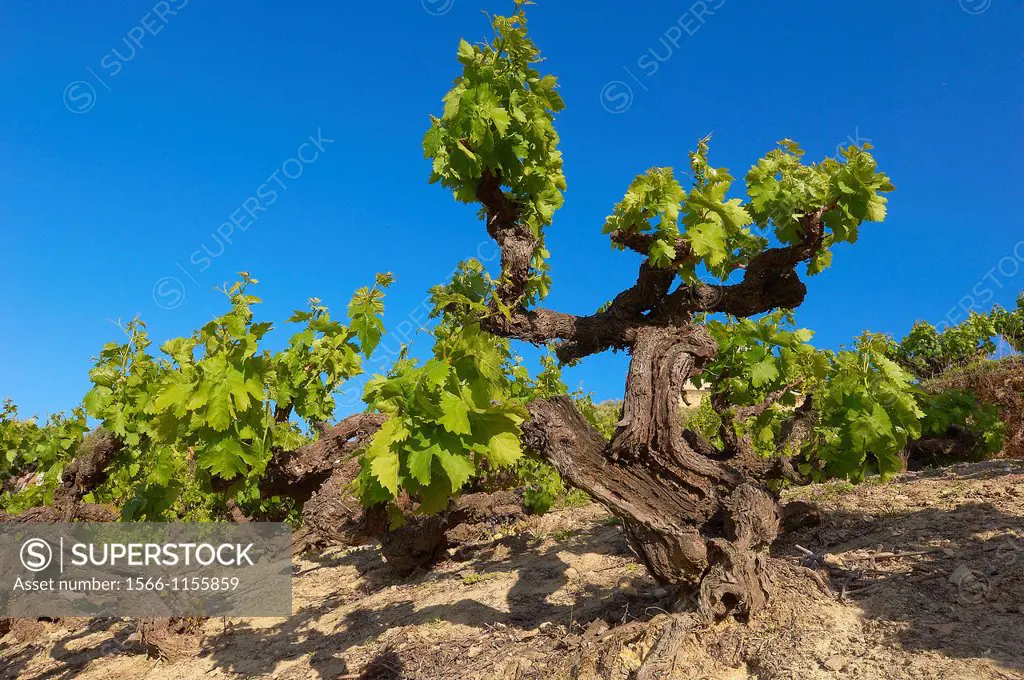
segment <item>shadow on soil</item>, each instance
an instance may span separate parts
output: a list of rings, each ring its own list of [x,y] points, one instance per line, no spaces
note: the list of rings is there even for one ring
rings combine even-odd
[[[909,651],[935,651],[954,658],[988,658],[1007,668],[1024,669],[1024,515],[1007,514],[990,503],[969,502],[952,509],[892,510],[874,514],[842,512],[827,513],[820,525],[785,534],[772,548],[775,556],[797,558],[803,555],[797,544],[820,555],[860,550],[882,557],[861,559],[828,568],[833,591],[845,594],[844,600],[859,607],[872,625],[887,629]],[[993,478],[997,474],[984,471],[968,476],[973,479]]]
[[[108,630],[119,622],[115,619],[102,618],[87,620],[79,627],[56,643],[50,652],[50,656],[59,662],[59,666],[32,677],[36,680],[70,680],[76,677],[81,669],[94,660],[125,653],[143,653],[141,646],[131,644],[128,639],[134,631],[134,626],[122,626],[114,632],[113,636],[96,645],[82,649],[71,649],[72,643],[88,636]],[[29,644],[12,657],[6,658],[0,670],[0,679],[4,680],[28,677],[25,671],[39,652],[35,645]],[[38,632],[42,633],[42,624],[34,620],[20,620],[15,625],[25,626],[24,633],[31,637],[38,634],[30,629],[38,626]],[[0,651],[15,638],[13,635],[0,641]]]
[[[202,655],[210,657],[218,669],[245,675],[271,674],[281,661],[312,655],[310,664],[321,679],[349,672],[341,658],[350,648],[367,644],[391,628],[446,622],[481,629],[500,623],[526,632],[547,621],[566,624],[576,621],[585,624],[599,617],[614,623],[630,610],[639,613],[656,605],[665,605],[664,596],[627,595],[614,585],[602,587],[586,583],[557,553],[585,554],[594,552],[630,554],[618,527],[596,526],[579,532],[538,555],[526,537],[512,535],[473,550],[473,580],[486,581],[493,576],[518,571],[514,584],[507,590],[506,611],[468,597],[442,605],[417,606],[412,593],[400,595],[380,608],[359,607],[339,617],[330,633],[310,625],[344,603],[332,597],[316,606],[303,608],[282,625],[261,629],[238,626],[223,635],[205,639]],[[376,590],[389,585],[385,566],[376,551],[361,551],[331,560],[333,565],[353,564]],[[412,587],[429,581],[432,588],[455,591],[465,586],[460,574],[425,575],[399,582]],[[561,590],[575,577],[580,583],[571,604],[552,604],[547,597]],[[631,580],[650,592],[656,587],[640,572]],[[486,559],[500,545],[510,556],[505,559]],[[236,651],[236,647],[247,650],[260,649],[259,657]],[[361,677],[378,677],[365,674],[374,669],[373,661]]]
[[[517,573],[502,608],[466,597],[440,605],[418,606],[412,587],[424,586],[426,592],[458,592],[466,583],[460,574],[424,574],[402,581],[391,580],[377,550],[359,550],[341,556],[329,555],[303,574],[333,566],[352,565],[365,577],[359,591],[332,595],[299,610],[287,620],[267,628],[238,624],[205,639],[200,653],[222,671],[247,676],[276,673],[281,665],[307,658],[316,676],[323,679],[358,673],[364,680],[402,678],[403,662],[396,651],[386,648],[361,669],[348,668],[344,656],[349,649],[369,643],[391,628],[441,622],[460,624],[482,630],[499,622],[526,632],[548,621],[562,625],[602,618],[611,623],[655,613],[668,605],[664,597],[646,596],[657,588],[640,569],[630,576],[639,593],[604,579],[604,585],[594,584],[594,574],[578,574],[558,553],[581,555],[595,552],[623,556],[630,554],[619,528],[598,523],[581,529],[540,554],[526,537],[510,536],[479,547],[471,553],[473,574],[484,578]],[[820,555],[862,550],[865,557],[830,570],[832,589],[846,594],[844,601],[861,609],[880,639],[897,639],[907,650],[934,651],[955,658],[988,658],[1009,669],[1024,669],[1024,515],[1005,513],[989,503],[967,502],[952,510],[925,508],[830,513],[816,526],[799,528],[782,536],[772,551],[779,558],[800,558],[799,545]],[[130,625],[98,619],[57,644],[53,654],[61,666],[39,677],[49,680],[72,679],[92,658],[138,651],[126,639],[134,628]],[[18,678],[38,650],[31,646],[6,659],[0,678]],[[107,628],[116,630],[114,639],[84,650],[67,651],[68,642]],[[368,604],[332,616],[332,612],[393,585],[397,591],[376,609]],[[921,553],[909,556],[868,558],[868,554]],[[548,598],[571,584],[565,593],[552,602]],[[970,476],[998,476],[998,470]]]

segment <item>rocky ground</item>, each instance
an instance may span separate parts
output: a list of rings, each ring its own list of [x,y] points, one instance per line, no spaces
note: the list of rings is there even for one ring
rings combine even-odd
[[[1024,463],[1003,460],[906,475],[884,484],[830,484],[804,488],[786,497],[799,512],[775,548],[776,593],[769,609],[749,625],[730,622],[705,627],[687,613],[673,613],[673,594],[651,582],[633,557],[614,518],[593,504],[563,509],[510,526],[492,528],[430,572],[400,580],[392,578],[377,549],[332,551],[295,564],[294,615],[287,619],[216,619],[207,621],[194,656],[173,662],[146,657],[138,641],[134,621],[65,619],[57,622],[19,622],[0,642],[0,678],[166,679],[217,678],[406,678],[427,679],[686,678],[770,679],[881,678],[935,679],[1024,678]]]

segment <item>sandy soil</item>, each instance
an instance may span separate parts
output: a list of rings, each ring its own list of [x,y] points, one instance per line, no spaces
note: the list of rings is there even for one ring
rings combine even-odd
[[[0,641],[0,678],[166,679],[219,678],[375,678],[458,679],[630,677],[651,653],[662,656],[653,678],[791,679],[858,678],[956,679],[1024,677],[1024,462],[996,461],[903,476],[887,484],[826,485],[804,488],[786,498],[807,501],[821,513],[820,521],[805,520],[776,544],[778,582],[770,609],[747,626],[733,622],[697,627],[687,614],[672,614],[674,595],[653,583],[633,557],[615,521],[596,505],[561,510],[515,525],[484,530],[474,544],[427,573],[395,581],[374,548],[331,552],[296,563],[293,616],[288,619],[210,619],[195,657],[173,663],[146,657],[135,638],[136,623],[124,620],[67,620],[20,625]],[[659,641],[668,629],[678,633],[668,653]]]

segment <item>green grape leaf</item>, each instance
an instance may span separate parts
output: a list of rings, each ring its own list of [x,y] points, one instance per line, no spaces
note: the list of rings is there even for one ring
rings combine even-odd
[[[519,438],[515,433],[510,432],[495,434],[488,442],[488,448],[487,459],[497,466],[502,467],[511,465],[517,461],[522,455]]]
[[[186,403],[194,387],[190,382],[187,382],[175,375],[173,379],[167,382],[163,385],[156,397],[151,403],[151,409],[147,412],[156,413],[166,411],[175,407]]]
[[[453,453],[443,448],[439,448],[436,452],[436,457],[447,475],[452,493],[458,493],[475,472],[475,466],[470,458],[464,455],[457,453]]]
[[[444,415],[437,420],[445,429],[454,434],[472,434],[469,417],[470,405],[457,396],[446,392],[441,394],[440,405]]]
[[[755,387],[759,387],[767,384],[778,378],[780,374],[774,358],[770,357],[755,364],[750,368],[751,381]]]
[[[370,462],[370,469],[371,473],[385,489],[389,491],[393,497],[398,495],[399,485],[399,457],[394,451],[389,451],[373,458]]]
[[[429,485],[431,481],[431,468],[435,453],[440,449],[436,445],[415,449],[409,452],[407,462],[409,472],[416,481],[425,486]]]
[[[221,432],[226,430],[230,426],[233,414],[230,386],[221,381],[209,385],[207,393],[208,397],[205,410],[207,423],[212,429]]]
[[[725,231],[722,225],[710,222],[704,222],[696,225],[687,231],[687,235],[696,254],[701,257],[705,258],[710,265],[715,266],[724,262],[728,255],[725,238]]]
[[[666,241],[661,239],[656,239],[652,245],[649,254],[649,259],[652,266],[662,268],[670,266],[676,257],[676,249]]]
[[[245,453],[241,444],[237,439],[229,436],[218,440],[198,450],[196,456],[197,464],[202,468],[207,470],[213,475],[229,480],[239,475],[244,474],[246,470]]]

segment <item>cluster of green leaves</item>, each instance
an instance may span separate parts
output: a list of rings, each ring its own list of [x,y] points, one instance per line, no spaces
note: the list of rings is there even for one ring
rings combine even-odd
[[[523,489],[523,505],[530,512],[538,515],[546,513],[560,498],[564,498],[569,491],[558,472],[553,466],[538,458],[530,456],[524,456],[514,468],[514,475],[508,485]]]
[[[675,245],[679,235],[678,223],[681,203],[686,194],[676,179],[672,168],[651,168],[644,174],[638,176],[631,182],[623,199],[615,205],[612,215],[607,217],[603,229],[604,233],[620,232],[625,234],[632,233],[653,233],[656,239],[649,252],[649,260],[654,266],[668,267],[677,256]],[[613,241],[613,245],[620,248],[624,247]]]
[[[1009,311],[997,306],[992,313],[995,330],[1016,352],[1024,352],[1024,290],[1018,294],[1016,308]]]
[[[494,284],[480,262],[471,260],[461,263],[449,284],[432,289],[432,318],[439,320],[431,332],[434,341],[433,356],[422,363],[403,354],[387,375],[378,376],[368,383],[363,396],[369,408],[387,414],[389,418],[362,455],[362,468],[354,488],[364,504],[390,503],[394,520],[401,519],[393,503],[405,492],[421,513],[438,512],[467,488],[522,488],[527,509],[543,514],[567,490],[554,467],[521,449],[520,426],[527,416],[525,405],[535,399],[569,394],[592,423],[597,421],[597,412],[589,396],[579,391],[570,393],[562,378],[561,369],[550,348],[540,359],[541,369],[534,378],[520,358],[512,353],[508,341],[481,330],[477,315],[488,313]]]
[[[826,476],[841,476],[860,481],[867,472],[878,472],[884,477],[901,469],[904,461],[900,456],[909,440],[925,436],[947,436],[953,427],[972,433],[977,444],[971,455],[980,459],[999,451],[1002,447],[1005,427],[996,404],[982,404],[974,394],[961,390],[928,390],[923,388],[918,377],[890,358],[896,345],[889,336],[867,333],[857,340],[855,351],[842,351],[837,354],[830,374],[815,402],[821,418],[815,452],[824,465],[817,468]],[[965,324],[949,343],[962,353],[976,344],[969,326]]]
[[[750,213],[757,224],[762,227],[773,226],[776,238],[785,245],[797,244],[803,238],[801,220],[807,214],[824,207],[828,208],[823,217],[825,229],[824,246],[808,265],[808,274],[820,273],[831,264],[831,246],[836,243],[857,241],[862,222],[881,222],[885,219],[887,199],[881,194],[893,191],[894,187],[886,174],[878,172],[876,162],[870,153],[871,145],[849,146],[840,150],[840,158],[827,158],[820,162],[808,165],[803,163],[804,152],[797,143],[787,139],[780,142],[778,148],[770,152],[749,171],[746,178]]]
[[[997,334],[996,321],[1001,310],[996,309],[990,314],[971,313],[965,321],[940,331],[927,322],[921,321],[914,324],[908,334],[898,343],[892,342],[885,348],[887,354],[920,379],[933,378],[954,367],[966,365],[984,359],[996,350],[995,338]]]
[[[201,485],[196,478],[194,452],[186,444],[179,446],[163,444],[165,439],[174,437],[176,429],[168,420],[157,421],[149,411],[157,389],[168,373],[165,362],[156,361],[149,351],[151,343],[143,321],[136,319],[121,326],[126,338],[123,343],[111,342],[102,348],[89,375],[93,386],[82,401],[88,413],[124,442],[124,446],[108,469],[108,480],[85,496],[87,501],[109,503],[121,508],[123,519],[177,519],[208,520],[215,511],[211,496],[197,493]],[[178,344],[172,341],[167,348],[176,348]]]
[[[393,283],[392,274],[378,274],[374,286],[361,288],[356,291],[348,307],[349,324],[346,326],[331,318],[328,308],[317,298],[310,299],[310,311],[297,311],[289,318],[289,322],[306,324],[305,329],[293,336],[285,350],[273,357],[270,396],[279,411],[289,411],[308,423],[327,422],[333,417],[336,406],[334,395],[343,382],[362,372],[360,356],[369,358],[380,342],[384,331],[382,316],[384,291]]]
[[[951,429],[957,427],[964,428],[976,435],[978,445],[974,455],[977,459],[983,459],[999,451],[1003,446],[1005,430],[1005,423],[1001,420],[998,405],[990,403],[980,403],[976,395],[964,390],[945,390],[937,392],[925,392],[919,396],[925,415],[922,422],[922,433],[927,436],[935,436],[940,437],[948,434]]]
[[[648,255],[651,265],[661,267],[677,266],[683,281],[694,282],[700,265],[715,278],[723,280],[766,248],[770,240],[754,232],[773,233],[780,244],[797,244],[804,236],[801,220],[808,214],[824,208],[825,244],[809,265],[809,273],[819,273],[831,263],[831,245],[843,241],[856,242],[859,226],[865,221],[882,221],[885,216],[885,193],[894,189],[887,176],[879,172],[867,145],[842,149],[840,159],[828,158],[812,165],[803,163],[804,152],[792,140],[784,140],[746,173],[748,203],[729,195],[734,179],[727,169],[713,167],[709,161],[709,138],[703,138],[690,156],[692,187],[687,193],[676,179],[672,168],[653,168],[635,179],[604,224],[604,233],[649,234],[654,236]],[[680,238],[692,253],[677,253]]]
[[[8,398],[0,406],[0,484],[12,482],[19,476],[27,484],[21,489],[0,489],[0,509],[14,514],[29,507],[50,503],[64,466],[73,456],[84,435],[88,430],[84,408],[76,408],[69,414],[55,414],[41,425],[33,418],[23,419],[19,417],[17,406]]]
[[[824,359],[809,343],[814,333],[807,329],[793,329],[793,314],[787,310],[778,310],[757,318],[734,319],[730,317],[724,320],[708,319],[705,326],[716,341],[718,352],[701,374],[695,377],[694,383],[699,387],[712,386],[715,391],[728,393],[733,404],[743,406],[760,403],[768,394],[795,383],[801,384],[811,375],[820,379],[828,368]]]
[[[109,502],[121,507],[124,519],[212,519],[230,497],[248,511],[281,514],[293,510],[286,499],[260,497],[259,482],[275,449],[292,450],[311,440],[305,433],[315,424],[333,419],[335,394],[343,382],[362,372],[362,359],[370,356],[382,336],[383,291],[393,282],[390,274],[378,275],[374,286],[358,289],[350,302],[348,325],[334,319],[319,299],[311,299],[308,311],[296,311],[288,321],[301,326],[282,350],[274,352],[260,347],[273,324],[255,321],[252,307],[261,301],[248,290],[258,282],[243,271],[241,280],[222,290],[230,304],[229,310],[187,337],[171,339],[160,347],[161,356],[154,356],[144,322],[137,319],[123,325],[126,341],[103,346],[89,375],[93,386],[72,418],[57,418],[42,429],[18,420],[13,407],[5,408],[1,430],[8,463],[49,469],[69,458],[86,428],[86,412],[125,444],[109,471],[108,480],[85,499],[89,501]]]
[[[592,407],[581,409],[587,418],[606,439],[611,439],[615,432],[621,419],[621,415],[623,404],[622,400],[607,400],[592,405]]]
[[[425,156],[433,161],[431,179],[452,190],[456,199],[466,203],[476,202],[478,186],[486,173],[500,178],[503,188],[520,209],[522,222],[529,226],[538,241],[533,260],[533,274],[527,288],[527,299],[534,300],[545,297],[550,284],[546,262],[547,252],[543,245],[543,228],[550,224],[554,213],[562,205],[565,186],[562,158],[554,125],[554,115],[564,107],[554,75],[541,75],[536,66],[541,60],[539,50],[527,36],[527,16],[519,3],[513,16],[494,16],[491,21],[496,37],[489,43],[473,45],[462,39],[458,49],[458,59],[464,69],[444,99],[444,112],[440,118],[433,117],[424,141]]]
[[[689,155],[694,186],[687,193],[676,179],[672,168],[653,168],[633,180],[624,197],[616,206],[604,224],[604,232],[649,233],[655,236],[649,254],[649,261],[655,267],[670,267],[679,256],[676,245],[682,234],[694,257],[680,258],[680,275],[689,282],[696,279],[696,265],[702,264],[713,274],[724,279],[732,271],[766,246],[768,240],[753,234],[749,228],[753,221],[739,198],[726,198],[734,179],[725,168],[713,168],[708,162],[709,137],[698,142],[698,149]]]
[[[699,388],[706,388],[727,402],[730,410],[740,407],[758,405],[774,393],[783,392],[772,407],[746,422],[736,422],[731,416],[726,419],[740,430],[737,434],[749,436],[756,449],[767,453],[772,452],[783,420],[797,403],[801,395],[811,390],[826,377],[829,369],[829,357],[808,344],[814,333],[806,329],[794,329],[792,313],[786,310],[779,310],[755,319],[709,319],[705,324],[718,346],[718,353],[692,382]],[[705,429],[716,421],[706,413],[700,413]]]
[[[684,427],[698,434],[715,447],[720,450],[724,449],[725,443],[721,435],[722,417],[715,409],[710,398],[701,397],[697,405],[681,409],[681,416]]]
[[[871,471],[886,477],[903,470],[902,454],[909,440],[920,437],[925,414],[919,403],[920,389],[914,382],[914,376],[886,356],[887,337],[874,334],[866,334],[857,340],[855,350],[843,350],[831,356],[827,378],[813,394],[814,404],[818,417],[813,437],[805,445],[805,453],[810,453],[811,462],[803,467],[805,473],[827,478],[840,477],[858,481]]]
[[[975,396],[962,392],[928,392],[920,386],[918,378],[892,358],[899,345],[886,335],[866,333],[851,348],[836,352],[815,350],[809,343],[811,332],[793,328],[793,318],[789,312],[777,311],[757,319],[708,320],[707,326],[721,349],[694,383],[700,387],[708,387],[718,399],[706,399],[687,419],[687,425],[717,446],[724,446],[719,429],[723,421],[730,422],[740,436],[746,436],[761,455],[799,455],[801,472],[814,479],[842,478],[858,481],[868,474],[890,475],[902,469],[907,442],[925,435],[943,435],[954,425],[973,432],[980,444],[976,455],[984,456],[1000,449],[1003,427],[995,407],[979,404]],[[814,417],[811,435],[802,441],[798,451],[779,451],[781,428],[804,398],[812,399]],[[781,392],[781,396],[765,412],[737,423],[727,411],[763,402],[768,395]],[[721,413],[711,403],[726,404]]]
[[[490,285],[479,262],[462,264],[449,285],[434,289],[432,318],[440,319],[431,332],[434,340],[433,357],[423,362],[402,355],[387,375],[374,377],[365,387],[364,400],[368,406],[389,416],[362,455],[362,470],[356,482],[356,491],[365,504],[393,503],[404,489],[424,514],[442,509],[473,479],[493,470],[509,467],[520,459],[519,426],[527,417],[521,400],[514,397],[510,367],[511,357],[508,341],[487,333],[464,311],[481,305]]]

